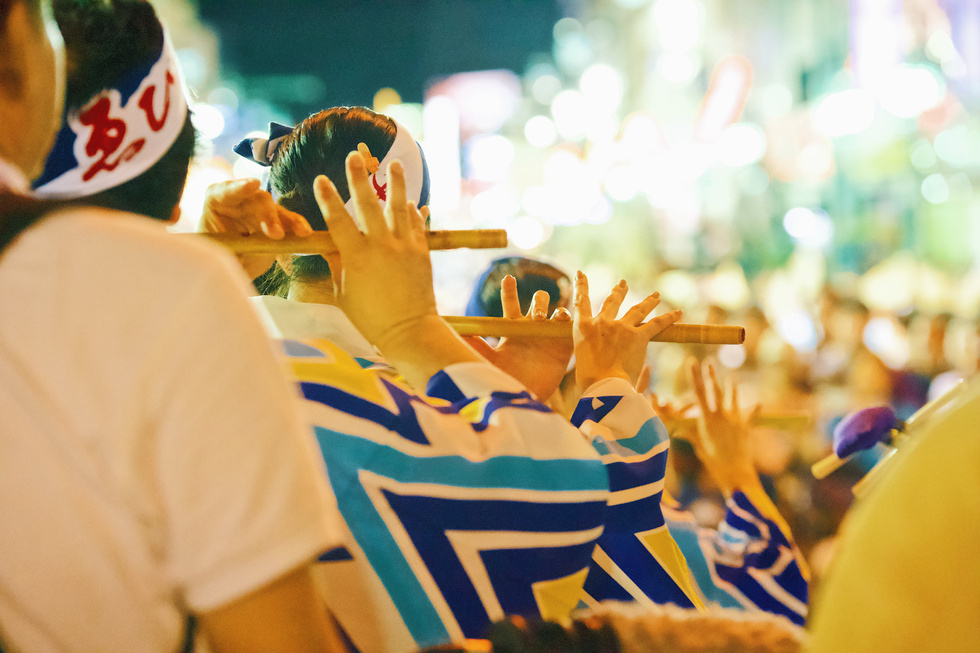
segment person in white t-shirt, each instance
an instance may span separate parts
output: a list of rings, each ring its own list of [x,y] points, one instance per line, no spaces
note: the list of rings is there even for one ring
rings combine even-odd
[[[341,650],[309,575],[310,560],[339,541],[333,506],[309,436],[294,412],[292,395],[244,296],[246,283],[232,259],[206,245],[188,243],[166,234],[163,224],[121,213],[41,201],[27,196],[28,177],[39,173],[57,127],[61,100],[61,48],[47,0],[0,0],[0,287],[0,573],[0,647],[20,651],[174,651],[194,646],[188,624],[197,619],[197,642],[205,640],[212,651],[314,651]]]

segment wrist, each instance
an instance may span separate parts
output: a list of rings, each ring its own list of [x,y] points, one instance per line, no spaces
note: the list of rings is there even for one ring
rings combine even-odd
[[[427,314],[405,320],[386,330],[383,336],[375,339],[374,344],[391,364],[416,388],[423,389],[430,378],[436,373],[455,363],[485,361],[457,335],[442,318],[434,314]]]
[[[576,367],[576,383],[580,391],[584,392],[590,387],[596,383],[603,380],[613,378],[619,378],[630,382],[630,378],[627,372],[620,367],[609,367],[603,370],[589,371],[582,371],[580,367]]]
[[[726,498],[730,498],[735,492],[741,492],[744,494],[752,496],[765,492],[757,473],[753,470],[729,475],[723,479],[720,479],[719,486]]]

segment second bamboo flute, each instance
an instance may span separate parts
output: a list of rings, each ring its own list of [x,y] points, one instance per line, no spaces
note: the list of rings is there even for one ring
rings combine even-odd
[[[461,335],[468,335],[502,337],[522,337],[572,338],[572,322],[512,320],[503,318],[456,316],[443,316],[449,325]],[[697,324],[674,323],[652,338],[654,342],[692,343],[707,344],[740,344],[744,342],[745,328],[740,326]]]

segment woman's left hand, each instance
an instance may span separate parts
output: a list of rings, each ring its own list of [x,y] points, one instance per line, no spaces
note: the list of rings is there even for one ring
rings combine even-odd
[[[541,401],[547,401],[557,389],[566,372],[573,350],[572,341],[567,339],[525,336],[504,338],[494,347],[480,337],[467,338],[469,344],[494,365],[509,374],[522,383]],[[518,296],[516,279],[509,274],[501,281],[501,298],[503,318],[538,322],[548,320],[549,294],[542,290],[536,292],[526,315],[522,315]],[[550,319],[559,322],[567,322],[572,319],[568,309],[558,307]]]

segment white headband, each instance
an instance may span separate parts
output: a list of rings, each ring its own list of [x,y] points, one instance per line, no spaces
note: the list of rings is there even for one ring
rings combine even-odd
[[[406,195],[407,199],[416,203],[419,208],[429,203],[429,175],[420,147],[405,127],[395,121],[396,129],[396,136],[394,142],[378,165],[377,171],[368,177],[379,199],[383,205],[387,203],[387,175],[388,167],[392,161],[399,160],[402,164],[405,173]],[[354,213],[353,197],[345,205],[349,213]]]
[[[369,180],[382,204],[387,203],[387,170],[391,162],[397,159],[401,161],[405,174],[406,198],[421,208],[429,203],[429,189],[430,183],[427,165],[421,148],[407,129],[395,120],[396,136],[390,148],[378,165],[378,169],[369,175]],[[237,154],[266,167],[272,166],[286,137],[292,133],[293,128],[276,123],[270,123],[269,138],[248,138],[241,141],[234,149]],[[354,212],[353,198],[345,204],[349,214]],[[274,191],[270,186],[273,197],[278,201]],[[315,230],[325,228],[314,225]]]
[[[188,110],[179,68],[171,46],[166,39],[159,58],[152,64],[133,71],[111,89],[101,92],[81,109],[67,113],[53,149],[47,160],[44,173],[35,183],[35,194],[44,197],[86,197],[120,185],[145,173],[168,152],[183,128]]]

